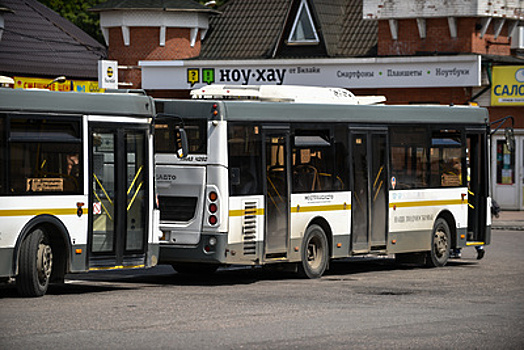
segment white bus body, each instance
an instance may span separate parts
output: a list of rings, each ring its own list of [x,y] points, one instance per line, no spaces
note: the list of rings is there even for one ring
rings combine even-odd
[[[154,209],[153,155],[151,125],[154,114],[153,99],[142,94],[87,94],[5,89],[0,89],[0,156],[2,167],[0,178],[0,278],[7,280],[14,277],[21,296],[40,296],[46,293],[49,282],[64,280],[64,274],[97,270],[148,267],[156,265],[158,254],[158,211]]]
[[[160,262],[172,264],[179,271],[213,270],[216,266],[231,264],[258,265],[286,262],[296,263],[303,274],[309,277],[319,277],[328,266],[328,260],[366,254],[396,254],[400,260],[422,256],[429,266],[445,265],[451,251],[471,245],[484,245],[490,242],[490,205],[487,166],[487,112],[483,108],[439,106],[391,106],[249,101],[206,99],[202,100],[157,100],[157,108],[183,119],[190,139],[190,155],[181,161],[174,156],[176,150],[162,140],[169,139],[170,121],[158,122],[155,139],[156,176],[161,215],[160,226],[162,232]]]

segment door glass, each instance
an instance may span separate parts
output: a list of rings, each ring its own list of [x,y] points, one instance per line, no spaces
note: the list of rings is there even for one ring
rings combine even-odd
[[[94,132],[92,136],[92,170],[93,206],[92,211],[93,223],[92,252],[112,252],[114,248],[115,212],[114,202],[115,196],[115,135],[112,133],[98,133]]]
[[[126,136],[127,172],[127,184],[126,188],[127,198],[126,207],[127,213],[127,224],[126,251],[135,250],[142,250],[144,242],[144,233],[146,225],[146,217],[145,213],[147,204],[147,178],[146,180],[147,169],[145,149],[145,138],[143,133],[133,133],[129,132]]]
[[[271,136],[266,137],[266,166],[267,190],[266,219],[267,223],[266,238],[266,254],[285,252],[287,248],[287,223],[288,209],[287,205],[288,201],[287,194],[287,179],[285,149],[285,136],[279,136],[277,137]]]
[[[515,182],[514,174],[515,166],[515,153],[508,150],[505,140],[497,140],[496,172],[496,180],[498,185],[513,185]]]
[[[352,211],[353,231],[352,229],[353,241],[353,250],[357,250],[368,249],[368,169],[368,163],[366,155],[367,151],[367,134],[353,134],[353,158],[352,162],[353,168],[353,179],[354,185],[353,190]]]
[[[386,136],[381,134],[372,134],[372,155],[371,160],[372,164],[371,173],[371,222],[371,245],[374,246],[384,245],[386,240],[386,228],[387,206],[386,190],[385,189],[387,185],[386,178]]]

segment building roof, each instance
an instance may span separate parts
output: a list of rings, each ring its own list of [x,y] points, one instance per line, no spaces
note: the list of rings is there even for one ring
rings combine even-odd
[[[210,19],[210,28],[206,38],[203,42],[199,59],[253,59],[295,57],[351,57],[373,55],[377,42],[378,25],[376,21],[364,21],[362,13],[362,0],[311,0],[307,1],[320,41],[318,45],[309,47],[305,46],[288,47],[286,42],[297,14],[301,0],[230,0],[224,5],[218,9],[223,13]]]
[[[4,75],[19,76],[55,77],[64,75],[69,79],[97,80],[97,62],[107,56],[106,48],[79,28],[50,9],[35,0],[2,0],[3,5],[13,10],[13,13],[4,13],[5,28],[0,45],[0,73]]]
[[[206,12],[219,13],[215,10],[204,6],[193,0],[109,0],[105,2],[97,5],[90,9],[90,11],[97,12],[113,10],[151,10],[174,11],[189,11]]]

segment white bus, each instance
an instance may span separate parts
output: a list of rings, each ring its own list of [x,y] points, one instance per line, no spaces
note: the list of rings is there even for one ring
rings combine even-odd
[[[176,115],[183,120],[189,140],[189,156],[178,160],[174,143],[169,141],[179,122],[178,118],[157,120],[155,142],[156,174],[162,236],[160,243],[160,262],[170,264],[179,272],[214,271],[218,266],[231,264],[254,265],[293,263],[301,274],[310,278],[321,277],[333,259],[372,254],[395,254],[400,261],[423,259],[428,266],[442,266],[447,263],[451,250],[473,245],[490,244],[490,207],[488,165],[488,114],[486,109],[466,106],[396,106],[374,105],[384,100],[379,97],[358,98],[340,89],[319,90],[296,87],[238,87],[210,86],[194,92],[195,100],[157,100],[157,110]]]
[[[0,278],[5,281],[15,279],[19,293],[23,296],[40,296],[46,293],[49,283],[64,281],[64,274],[105,269],[142,268],[156,265],[158,256],[158,211],[154,209],[152,120],[155,114],[154,104],[151,98],[139,93],[97,94],[64,93],[16,89],[0,89]]]

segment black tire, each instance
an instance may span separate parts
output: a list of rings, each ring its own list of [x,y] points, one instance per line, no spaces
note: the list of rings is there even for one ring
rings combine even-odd
[[[301,252],[301,262],[299,265],[299,273],[302,277],[306,277],[311,279],[320,278],[327,269],[329,257],[328,242],[324,231],[320,225],[311,225],[307,230],[304,236]]]
[[[16,281],[18,292],[21,296],[28,297],[36,297],[43,296],[47,291],[53,267],[53,253],[45,232],[41,229],[35,229],[24,239],[20,247],[19,268],[18,274]]]
[[[449,226],[446,220],[440,218],[436,220],[433,231],[431,241],[431,251],[427,252],[426,262],[427,267],[441,267],[446,265],[450,256],[450,238],[451,238]]]
[[[211,264],[201,263],[176,263],[172,265],[173,269],[177,272],[181,274],[192,275],[207,275],[205,276],[211,275],[215,273],[219,266],[218,264],[214,264],[210,263]]]

